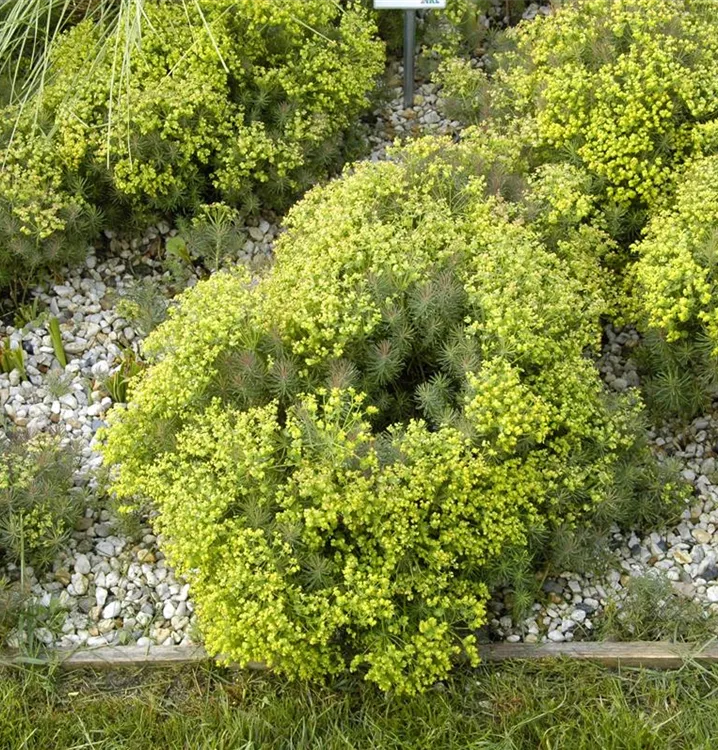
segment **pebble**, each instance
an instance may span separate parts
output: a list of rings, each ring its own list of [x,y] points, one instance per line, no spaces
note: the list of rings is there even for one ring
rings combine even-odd
[[[75,573],[71,578],[71,584],[76,595],[79,596],[83,596],[88,590],[89,586],[89,582],[86,576],[79,573]]]
[[[91,569],[90,561],[87,556],[83,554],[78,554],[75,561],[74,569],[76,573],[82,575],[86,575],[90,573]]]
[[[121,610],[121,603],[115,600],[111,602],[103,609],[102,614],[103,619],[111,619],[115,618],[120,614]]]
[[[698,528],[693,530],[692,534],[695,540],[700,544],[707,544],[711,541],[712,535],[706,531],[702,529]]]

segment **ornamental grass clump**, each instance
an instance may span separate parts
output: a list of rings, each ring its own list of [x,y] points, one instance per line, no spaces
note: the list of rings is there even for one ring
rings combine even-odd
[[[489,120],[520,132],[525,144],[531,144],[535,162],[566,161],[582,166],[602,182],[602,195],[619,206],[640,211],[664,201],[676,169],[689,157],[714,150],[718,108],[718,7],[707,0],[580,0],[557,5],[553,13],[519,25],[508,32],[484,69],[456,57],[443,65],[442,77],[449,105],[470,120]]]
[[[114,410],[104,441],[105,461],[114,467],[114,490],[128,506],[152,502],[168,556],[191,583],[208,651],[238,662],[261,661],[292,677],[314,678],[356,669],[383,689],[413,694],[445,676],[457,657],[477,662],[476,629],[487,622],[487,602],[501,556],[526,549],[530,537],[578,523],[618,491],[633,492],[621,461],[634,449],[636,404],[608,399],[587,352],[600,342],[599,317],[611,306],[600,261],[606,238],[583,225],[583,211],[556,209],[554,220],[567,224],[563,243],[544,243],[545,224],[529,219],[541,198],[552,194],[511,175],[497,145],[470,136],[460,145],[443,138],[418,141],[389,162],[358,165],[353,174],[309,193],[290,213],[272,271],[257,281],[243,271],[218,273],[186,293],[165,323],[148,337],[144,354],[152,364],[133,385],[129,407]]]
[[[141,225],[160,214],[193,214],[199,206],[223,202],[248,213],[261,206],[281,208],[303,190],[331,172],[357,144],[355,122],[367,106],[378,75],[383,71],[383,47],[366,12],[353,4],[345,8],[333,0],[200,0],[184,3],[144,0],[141,11],[115,22],[109,35],[101,17],[90,17],[73,26],[51,44],[44,84],[30,99],[5,108],[0,115],[0,286],[14,276],[81,256],[87,240],[107,226]]]

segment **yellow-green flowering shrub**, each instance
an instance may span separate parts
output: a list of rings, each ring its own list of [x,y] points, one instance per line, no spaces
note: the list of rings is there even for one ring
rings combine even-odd
[[[76,461],[73,451],[61,446],[58,438],[42,433],[26,441],[0,439],[0,563],[21,561],[36,566],[50,565],[62,543],[66,540],[81,510],[77,495],[73,493],[73,477]]]
[[[696,160],[678,181],[675,200],[669,209],[656,213],[647,225],[644,238],[633,247],[638,258],[628,277],[633,315],[649,334],[646,360],[650,387],[663,411],[688,416],[698,411],[718,382],[718,298],[716,294],[718,259],[718,157],[712,156]]]
[[[718,157],[708,157],[695,162],[678,183],[675,200],[671,208],[655,215],[647,226],[644,239],[634,247],[639,258],[631,274],[635,282],[633,288],[639,313],[647,326],[660,330],[669,342],[692,336],[702,330],[713,340],[714,346],[718,351],[718,314],[716,307],[715,285],[717,281],[715,270],[718,263]]]
[[[92,230],[168,212],[191,213],[196,206],[222,201],[246,210],[284,204],[340,163],[352,139],[346,137],[367,105],[376,78],[383,68],[383,46],[365,12],[352,4],[345,8],[333,0],[202,0],[190,3],[147,0],[143,5],[141,45],[135,40],[133,27],[102,43],[102,28],[89,19],[75,26],[53,47],[48,80],[36,99],[27,104],[17,123],[15,109],[0,113],[6,124],[0,143],[0,217],[0,239],[6,234],[21,237],[22,248],[11,245],[8,266],[18,261],[28,269],[53,262],[55,249],[77,244],[76,227]],[[129,69],[123,68],[122,51],[127,45],[131,52]],[[78,232],[86,240],[91,231]]]
[[[165,323],[148,337],[145,354],[153,364],[133,383],[129,407],[115,410],[104,438],[104,460],[114,467],[113,489],[129,506],[149,500],[159,512],[157,523],[172,563],[190,580],[208,651],[238,662],[262,661],[292,677],[314,677],[357,669],[382,688],[412,694],[444,676],[459,655],[477,662],[475,630],[485,623],[492,565],[511,549],[525,549],[529,533],[578,522],[615,489],[618,465],[635,443],[630,428],[635,409],[623,403],[609,407],[594,366],[585,355],[600,339],[599,317],[610,305],[601,291],[600,248],[591,253],[579,227],[586,208],[579,200],[558,201],[548,221],[564,221],[576,231],[576,249],[545,246],[530,217],[536,203],[502,196],[510,182],[501,148],[477,134],[458,145],[444,138],[420,140],[388,162],[359,165],[352,175],[312,191],[290,211],[271,272],[255,281],[244,271],[220,272],[188,291]],[[575,274],[565,258],[577,258]]]
[[[553,15],[526,22],[507,32],[505,43],[490,57],[488,72],[458,58],[445,62],[442,75],[448,99],[470,119],[492,118],[520,131],[525,142],[532,145],[536,162],[568,160],[579,164],[603,182],[603,194],[620,205],[652,206],[661,201],[669,189],[674,171],[687,157],[713,147],[715,128],[707,124],[716,117],[718,94],[718,9],[713,1],[699,0],[577,0],[556,5]]]

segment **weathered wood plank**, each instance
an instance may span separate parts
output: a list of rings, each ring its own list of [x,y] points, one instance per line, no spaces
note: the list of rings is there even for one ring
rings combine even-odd
[[[68,649],[55,649],[43,657],[30,659],[16,652],[0,655],[0,663],[30,664],[42,662],[55,664],[63,670],[77,669],[107,669],[127,667],[157,667],[188,666],[212,661],[203,647],[198,645],[188,646],[162,646],[158,645],[144,646],[130,645],[132,646],[110,646],[72,650]],[[248,669],[267,669],[263,664],[249,663]]]
[[[528,660],[566,658],[596,662],[608,666],[632,666],[659,669],[678,668],[688,659],[711,663],[718,663],[718,643],[710,643],[704,646],[658,642],[572,642],[566,643],[528,644],[524,643],[498,643],[481,647],[481,657],[484,662],[497,662],[509,660]],[[40,661],[53,662],[63,669],[103,669],[129,667],[152,667],[185,666],[207,662],[210,658],[201,646],[108,646],[91,649],[73,650],[56,650]],[[7,653],[0,659],[0,663],[38,663],[36,659],[29,660],[17,654]],[[266,669],[263,664],[251,663],[249,669]]]
[[[639,666],[656,669],[667,669],[680,667],[686,660],[692,659],[704,662],[718,662],[718,644],[712,643],[702,646],[691,644],[677,644],[665,642],[642,642],[581,642],[534,644],[518,643],[514,644],[508,643],[493,644],[482,649],[482,659],[490,662],[521,659],[531,660],[555,658],[561,657],[595,662],[608,666]]]
[[[90,667],[94,669],[111,668],[125,666],[151,666],[155,665],[168,666],[179,666],[195,664],[208,661],[209,657],[202,646],[154,646],[111,646],[64,652],[59,650],[53,653],[59,656],[61,666],[67,669],[82,668]]]

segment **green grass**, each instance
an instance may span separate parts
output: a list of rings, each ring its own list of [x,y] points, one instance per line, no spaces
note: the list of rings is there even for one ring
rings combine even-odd
[[[625,670],[613,672],[594,665],[557,662],[540,664],[519,663],[457,674],[449,683],[412,700],[387,697],[360,683],[345,683],[328,687],[288,686],[268,675],[228,674],[215,669],[154,670],[57,676],[26,672],[0,672],[0,748],[175,749],[309,749],[314,750],[368,748],[539,750],[587,750],[685,748],[692,750],[715,747],[718,736],[718,669],[691,665],[672,672]]]

